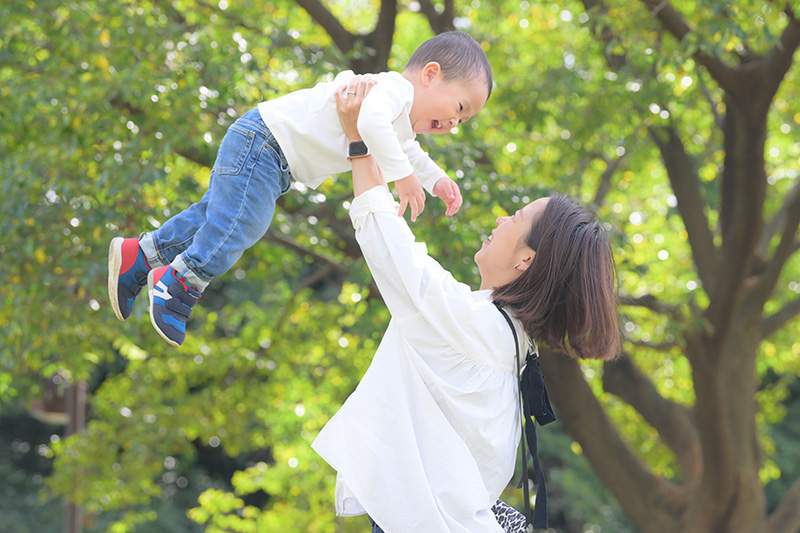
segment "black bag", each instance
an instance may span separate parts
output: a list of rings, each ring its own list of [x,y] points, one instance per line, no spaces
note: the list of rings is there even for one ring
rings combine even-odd
[[[544,383],[544,377],[539,367],[538,350],[530,345],[527,352],[525,370],[521,369],[519,354],[519,343],[516,331],[510,318],[503,308],[496,301],[495,304],[510,326],[515,341],[517,374],[519,382],[522,419],[522,476],[519,486],[523,487],[525,514],[525,521],[520,526],[520,519],[512,514],[509,510],[519,513],[499,499],[493,508],[500,524],[507,533],[520,533],[531,532],[535,529],[546,528],[548,523],[546,486],[538,455],[536,431],[535,424],[545,425],[556,420]],[[535,511],[531,517],[528,477],[528,455],[526,451],[526,440],[532,457],[537,486]]]

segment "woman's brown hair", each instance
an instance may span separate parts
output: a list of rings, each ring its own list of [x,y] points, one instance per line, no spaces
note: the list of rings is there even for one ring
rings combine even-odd
[[[528,335],[570,355],[582,358],[611,359],[618,355],[620,338],[617,319],[616,270],[608,238],[600,223],[592,213],[566,196],[555,194],[549,200],[544,212],[532,224],[531,231],[525,236],[525,244],[536,252],[531,265],[518,279],[494,290],[493,299],[509,308],[523,324]]]

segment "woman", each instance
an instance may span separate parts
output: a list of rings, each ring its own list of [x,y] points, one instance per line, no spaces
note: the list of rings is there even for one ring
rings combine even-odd
[[[336,508],[338,516],[368,514],[375,524],[373,532],[503,532],[491,509],[512,476],[520,432],[519,391],[515,354],[524,354],[530,337],[577,357],[613,358],[618,346],[613,262],[607,237],[592,215],[564,196],[543,197],[517,210],[512,216],[497,218],[497,225],[475,255],[482,283],[476,292],[456,280],[427,254],[425,244],[416,242],[371,156],[352,160],[355,198],[349,211],[364,257],[392,317],[369,369],[354,392],[318,436],[312,447],[337,471]],[[355,125],[361,100],[369,89],[368,80],[349,87],[350,98],[339,97],[340,118],[351,142],[361,140]],[[504,307],[512,317],[515,336],[495,303]]]

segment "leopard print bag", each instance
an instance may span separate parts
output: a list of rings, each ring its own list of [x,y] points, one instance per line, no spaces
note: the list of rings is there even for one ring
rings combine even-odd
[[[526,519],[524,515],[498,498],[492,509],[495,515],[496,520],[503,529],[505,533],[525,533],[534,531],[532,527],[528,528],[526,524]]]

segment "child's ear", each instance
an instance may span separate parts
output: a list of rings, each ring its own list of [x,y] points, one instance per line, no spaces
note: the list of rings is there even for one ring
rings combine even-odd
[[[424,66],[421,72],[421,76],[423,85],[427,86],[439,75],[441,71],[441,67],[439,63],[434,61],[431,61]]]

